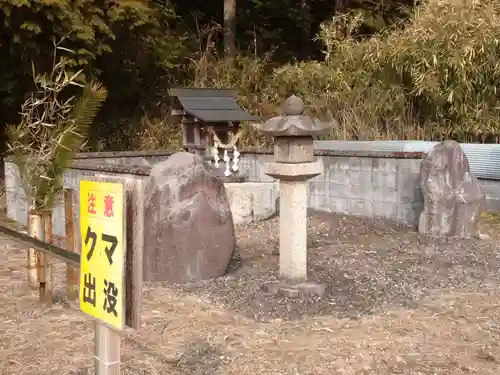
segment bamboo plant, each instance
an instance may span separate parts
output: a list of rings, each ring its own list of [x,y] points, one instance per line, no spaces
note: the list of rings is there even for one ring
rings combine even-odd
[[[62,50],[68,53],[72,51],[55,44],[51,72],[44,74],[37,74],[33,65],[33,74],[35,89],[22,105],[19,124],[9,126],[7,130],[9,152],[18,170],[21,185],[28,203],[28,232],[31,236],[50,242],[52,234],[52,210],[54,203],[62,197],[64,172],[69,166],[77,151],[83,147],[87,140],[93,120],[106,99],[107,91],[100,83],[92,81],[85,83],[81,69],[75,73],[69,73],[74,62],[66,57],[59,57],[58,52]],[[50,261],[33,249],[28,249],[28,281],[32,286],[36,286],[50,294],[51,272]]]

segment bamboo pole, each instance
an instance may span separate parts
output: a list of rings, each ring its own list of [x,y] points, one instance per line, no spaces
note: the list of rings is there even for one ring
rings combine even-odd
[[[34,288],[39,288],[38,279],[38,269],[40,261],[40,253],[33,248],[28,248],[27,257],[27,280],[29,285]],[[28,214],[28,235],[34,238],[44,241],[44,231],[42,217],[40,214],[34,211],[30,211]]]

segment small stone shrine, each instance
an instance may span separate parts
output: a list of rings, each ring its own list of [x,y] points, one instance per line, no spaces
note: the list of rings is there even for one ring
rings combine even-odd
[[[183,150],[200,155],[211,167],[212,173],[223,180],[229,198],[235,224],[252,222],[271,215],[275,210],[275,204],[270,205],[266,202],[276,197],[276,184],[256,182],[246,182],[245,172],[241,168],[237,143],[243,130],[240,125],[242,121],[254,121],[259,119],[242,110],[237,103],[237,91],[228,89],[213,89],[177,88],[168,90],[170,94],[173,120],[181,124],[183,136]]]
[[[145,186],[145,204],[143,277],[145,281],[165,281],[179,283],[202,280],[225,275],[236,244],[235,230],[229,201],[222,180],[216,177],[200,156],[186,152],[179,152],[172,155],[166,160],[154,165]]]
[[[279,234],[280,272],[283,282],[269,283],[263,287],[272,293],[280,293],[290,297],[297,297],[301,295],[320,295],[324,293],[324,286],[307,282],[307,196],[308,180],[323,173],[324,169],[321,159],[316,160],[313,151],[313,136],[328,132],[337,122],[324,122],[315,120],[303,114],[305,105],[301,99],[294,95],[286,100],[283,107],[283,116],[273,117],[256,128],[263,134],[274,137],[274,154],[275,162],[265,164],[265,173],[270,176],[279,180],[280,200],[280,230]]]
[[[479,236],[478,223],[481,212],[486,206],[485,196],[477,179],[470,173],[469,162],[459,143],[449,140],[436,145],[433,149],[422,161],[420,172],[420,186],[423,197],[424,205],[423,211],[420,215],[418,228],[419,234],[434,237],[449,237],[466,238]]]
[[[183,146],[184,150],[200,155],[212,165],[215,174],[221,177],[225,177],[225,181],[235,181],[233,177],[238,176],[239,166],[239,154],[236,144],[241,134],[240,121],[254,121],[258,118],[242,110],[236,102],[237,90],[223,89],[177,88],[168,90],[173,101],[171,113],[174,119],[181,123],[183,135]],[[220,160],[224,161],[221,167]]]

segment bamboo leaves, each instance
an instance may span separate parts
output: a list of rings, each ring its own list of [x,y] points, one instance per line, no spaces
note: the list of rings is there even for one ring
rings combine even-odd
[[[36,90],[26,99],[21,109],[21,123],[8,127],[8,147],[19,170],[21,182],[30,205],[30,209],[38,211],[51,208],[63,189],[63,175],[77,151],[85,144],[94,118],[101,108],[107,96],[107,90],[96,82],[80,83],[82,71],[70,73],[71,60],[64,58],[57,58],[57,50],[62,47],[54,46],[54,57],[52,70],[49,74],[41,75],[36,74],[33,67],[33,74]]]

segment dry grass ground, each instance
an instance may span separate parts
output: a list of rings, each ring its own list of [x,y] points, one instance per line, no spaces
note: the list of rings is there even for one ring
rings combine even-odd
[[[222,375],[279,374],[301,375],[454,374],[498,374],[500,357],[500,288],[498,230],[500,222],[494,214],[483,217],[482,231],[490,234],[491,240],[452,241],[448,242],[419,241],[409,228],[397,228],[386,222],[376,222],[349,217],[318,215],[311,219],[310,277],[328,284],[324,298],[304,301],[266,295],[260,288],[261,283],[274,278],[278,263],[276,248],[277,221],[273,220],[238,229],[238,256],[229,275],[221,279],[187,285],[144,285],[143,328],[140,333],[127,331],[122,341],[123,374],[218,374]],[[50,307],[43,306],[24,281],[25,250],[8,238],[0,238],[0,375],[93,374],[93,322],[78,311],[59,302]],[[57,263],[55,267],[58,302],[64,289],[64,264]]]

